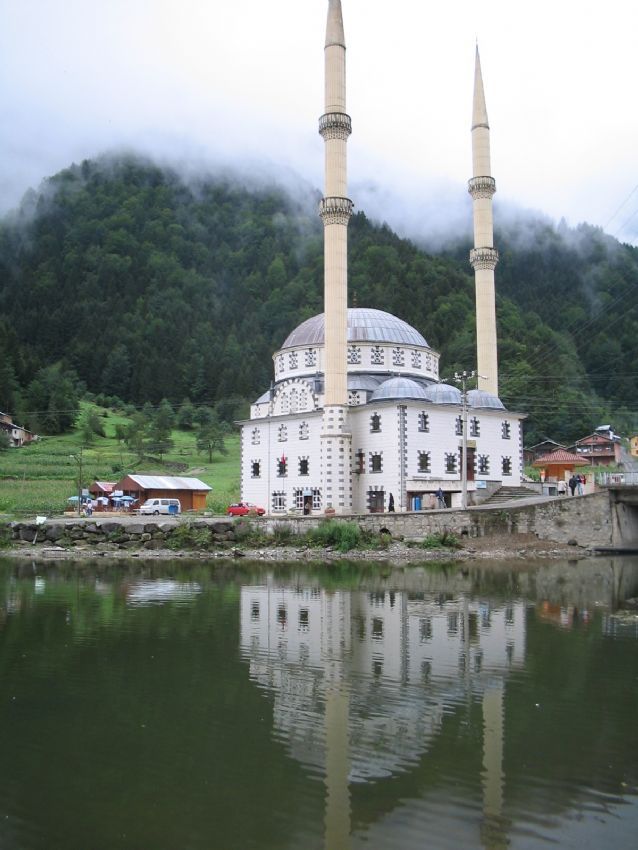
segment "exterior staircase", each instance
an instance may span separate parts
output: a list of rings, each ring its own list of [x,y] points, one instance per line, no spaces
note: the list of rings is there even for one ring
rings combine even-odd
[[[540,495],[537,491],[521,486],[502,486],[481,504],[493,506],[519,499],[532,497],[536,497]]]

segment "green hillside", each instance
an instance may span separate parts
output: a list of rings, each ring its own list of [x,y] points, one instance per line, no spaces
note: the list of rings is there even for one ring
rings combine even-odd
[[[312,192],[295,199],[278,187],[251,189],[214,177],[187,183],[173,172],[135,158],[83,162],[52,177],[38,194],[30,192],[19,210],[0,225],[0,410],[8,410],[40,433],[65,430],[75,418],[74,396],[114,397],[138,406],[167,399],[176,407],[187,397],[197,406],[216,407],[222,419],[230,419],[268,386],[272,377],[272,353],[299,322],[322,310],[322,232]],[[525,440],[531,443],[545,435],[565,441],[581,436],[608,418],[618,430],[635,429],[638,374],[631,368],[638,354],[636,295],[638,252],[591,228],[557,229],[539,221],[503,230],[496,240],[502,257],[497,273],[501,397],[508,407],[529,412]],[[354,304],[388,310],[415,326],[442,355],[444,379],[458,369],[475,367],[474,284],[465,246],[434,257],[385,228],[371,223],[361,211],[350,224],[350,300]]]
[[[237,434],[227,434],[224,439],[225,455],[214,451],[211,460],[206,450],[198,450],[196,443],[197,430],[173,429],[170,433],[170,446],[160,460],[152,455],[142,457],[125,442],[117,437],[118,427],[129,425],[133,420],[122,411],[108,410],[94,404],[82,403],[80,420],[89,410],[99,417],[104,435],[93,434],[88,441],[80,429],[71,429],[68,434],[45,437],[19,450],[11,450],[0,454],[0,513],[12,516],[59,513],[73,506],[66,500],[78,492],[79,480],[86,488],[95,480],[115,482],[126,473],[195,476],[213,488],[207,499],[207,508],[217,513],[225,513],[226,506],[239,498],[239,439]]]

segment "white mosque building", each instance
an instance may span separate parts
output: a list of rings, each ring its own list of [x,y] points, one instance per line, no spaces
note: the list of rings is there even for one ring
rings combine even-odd
[[[352,125],[345,108],[345,41],[340,0],[329,0],[325,53],[325,109],[318,126],[325,143],[325,194],[319,211],[324,223],[324,312],[300,324],[274,355],[274,384],[251,406],[250,419],[241,423],[241,498],[264,507],[268,513],[346,514],[387,511],[416,511],[435,507],[434,494],[441,489],[448,507],[472,503],[477,490],[520,484],[522,472],[522,414],[506,410],[498,396],[494,271],[499,256],[493,245],[492,200],[496,185],[491,175],[489,131],[478,50],[476,60],[472,131],[473,175],[468,187],[473,200],[474,246],[469,259],[475,271],[476,289],[478,389],[463,390],[440,381],[439,357],[421,333],[405,321],[378,309],[347,307],[347,228],[353,205],[347,196],[347,141]]]

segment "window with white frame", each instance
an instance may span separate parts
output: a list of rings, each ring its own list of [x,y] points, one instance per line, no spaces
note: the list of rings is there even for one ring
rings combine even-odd
[[[445,469],[446,473],[456,473],[458,460],[457,453],[445,453]]]
[[[477,462],[478,473],[481,475],[485,475],[489,474],[489,466],[490,468],[489,456],[485,455],[478,455]]]
[[[309,367],[316,366],[317,362],[317,353],[315,349],[308,349],[305,353],[305,366]]]
[[[260,429],[256,428],[252,430],[251,441],[252,445],[259,445],[261,440],[261,434]]]
[[[278,427],[278,441],[284,442],[288,440],[288,433],[286,425],[283,424]]]
[[[418,416],[418,430],[421,432],[429,432],[429,415],[424,412],[420,412]]]
[[[361,397],[359,392],[350,390],[348,397],[348,404],[351,406],[357,406],[361,404]]]
[[[431,456],[430,452],[426,451],[418,451],[418,473],[431,473]]]
[[[303,510],[304,503],[303,490],[300,488],[296,488],[293,492],[294,505],[296,510]]]
[[[309,459],[306,455],[306,457],[300,457],[298,464],[298,474],[301,476],[305,476],[309,475]]]
[[[371,347],[371,365],[382,365],[384,362],[384,351],[379,345]]]
[[[369,460],[369,467],[371,473],[378,473],[382,472],[382,453],[370,453]]]
[[[392,354],[392,361],[394,366],[401,366],[405,365],[405,351],[401,348],[394,348]]]
[[[371,416],[370,421],[370,432],[381,432],[381,418],[379,414],[376,413]]]
[[[463,420],[462,416],[458,416],[455,421],[455,436],[463,436]]]
[[[317,510],[321,509],[321,490],[317,488],[312,490],[312,506],[313,510]]]
[[[286,510],[286,495],[284,491],[274,491],[272,494],[272,508],[273,512],[282,512]]]
[[[285,477],[287,474],[287,469],[288,461],[284,454],[280,457],[282,458],[278,458],[276,462],[277,474],[278,477]]]
[[[476,417],[472,417],[470,421],[470,437],[480,437],[480,420]]]
[[[291,352],[288,357],[289,363],[289,369],[297,369],[298,365],[298,352]]]
[[[259,478],[261,475],[261,463],[257,460],[253,460],[251,463],[251,478]]]
[[[290,412],[294,413],[298,412],[299,406],[299,395],[297,389],[293,388],[290,394]]]
[[[309,428],[308,423],[304,421],[304,422],[300,423],[299,428],[299,440],[305,440],[309,439]]]
[[[412,363],[412,368],[420,369],[422,365],[422,357],[421,352],[417,351],[412,351],[411,355]]]
[[[502,439],[511,439],[511,424],[505,420],[502,424]]]
[[[504,456],[502,459],[502,475],[508,476],[512,474],[512,459],[508,456]]]
[[[347,360],[348,364],[354,365],[362,362],[361,348],[358,346],[352,346],[348,346]]]

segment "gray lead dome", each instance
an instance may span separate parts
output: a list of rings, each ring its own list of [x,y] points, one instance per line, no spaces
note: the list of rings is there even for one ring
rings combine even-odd
[[[348,342],[394,343],[408,346],[429,347],[424,337],[414,328],[404,321],[384,311],[364,308],[349,308],[347,318]],[[282,349],[304,346],[324,345],[324,314],[322,313],[307,320],[297,327],[285,340]]]
[[[386,399],[414,399],[427,400],[428,398],[426,391],[420,384],[408,378],[397,377],[389,379],[382,383],[376,391],[371,396],[370,401],[378,401]]]

